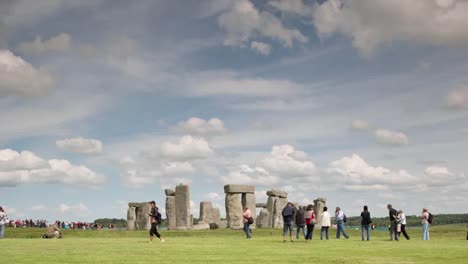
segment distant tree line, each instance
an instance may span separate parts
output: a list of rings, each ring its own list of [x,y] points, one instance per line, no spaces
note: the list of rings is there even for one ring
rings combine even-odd
[[[434,216],[433,225],[437,225],[458,224],[463,223],[468,224],[468,214],[439,214]],[[410,216],[406,216],[407,222],[407,226],[421,226],[421,220],[419,216],[412,215]],[[387,226],[389,223],[389,216],[385,217],[372,217],[372,222],[377,226]],[[348,217],[347,225],[354,226],[359,226],[361,223],[361,216],[355,216],[353,217]]]
[[[110,225],[111,225],[118,228],[126,228],[127,226],[127,222],[125,219],[109,218],[102,218],[100,219],[96,219],[94,222],[94,224],[102,225],[103,227],[107,227]]]

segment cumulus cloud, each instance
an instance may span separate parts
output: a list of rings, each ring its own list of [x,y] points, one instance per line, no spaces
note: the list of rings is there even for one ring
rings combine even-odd
[[[37,36],[33,42],[23,42],[18,45],[18,50],[24,53],[28,54],[39,55],[44,53],[53,52],[64,52],[69,50],[71,46],[71,36],[65,33],[62,33],[45,41],[42,40],[41,36]]]
[[[180,160],[202,159],[211,156],[214,152],[206,140],[202,138],[196,138],[189,135],[181,137],[179,141],[174,143],[172,142],[162,142],[160,149],[160,153],[162,157],[171,159]]]
[[[103,145],[101,141],[96,139],[88,139],[80,137],[76,138],[72,138],[60,140],[56,141],[56,146],[60,149],[71,152],[75,153],[86,154],[98,154],[102,153],[103,147]]]
[[[268,4],[283,12],[298,14],[304,17],[311,17],[313,13],[313,6],[305,4],[303,0],[273,0],[268,2]]]
[[[351,123],[350,128],[355,131],[368,131],[369,129],[369,125],[367,121],[361,120],[353,120]]]
[[[404,170],[393,171],[387,168],[379,166],[375,167],[370,165],[357,154],[354,154],[350,157],[345,157],[330,163],[330,167],[327,171],[331,177],[344,185],[342,187],[348,190],[360,191],[367,190],[385,190],[391,187],[402,187],[417,183],[418,179]]]
[[[289,29],[284,26],[281,20],[280,20],[271,13],[266,11],[259,12],[253,3],[248,0],[240,0],[238,1],[233,1],[230,9],[219,16],[218,21],[220,26],[226,34],[224,42],[225,45],[234,46],[242,45],[247,42],[256,35],[266,37],[277,40],[285,47],[292,47],[294,42],[307,43],[307,38],[297,29]]]
[[[43,70],[37,69],[32,65],[24,60],[20,57],[16,56],[9,50],[0,50],[0,95],[20,95],[24,96],[41,95],[55,86],[55,80],[50,74]]]
[[[250,185],[269,186],[273,186],[280,182],[280,177],[272,175],[266,170],[260,167],[252,167],[248,165],[244,164],[238,167],[231,169],[228,175],[221,178],[225,184],[243,184]]]
[[[414,0],[410,1],[402,0],[387,1],[383,0],[351,0],[347,1],[335,0],[328,0],[314,8],[313,15],[314,24],[320,36],[326,37],[339,33],[351,38],[354,46],[364,55],[368,56],[373,54],[380,46],[388,44],[394,41],[412,41],[418,43],[440,46],[468,46],[468,17],[466,13],[468,2],[459,0],[443,1]]]
[[[462,184],[466,183],[465,174],[455,173],[449,170],[447,167],[438,165],[433,165],[425,168],[424,173],[426,176],[425,183],[430,186],[450,186]]]
[[[464,87],[450,91],[447,95],[445,99],[445,106],[450,109],[463,109],[468,107],[468,87]]]
[[[194,135],[208,136],[211,135],[222,134],[226,132],[223,121],[217,118],[212,118],[208,120],[200,119],[202,118],[193,117],[183,122],[179,123],[178,127],[182,132]]]
[[[140,188],[146,186],[151,185],[156,183],[156,181],[160,175],[160,172],[148,171],[141,171],[134,169],[130,169],[125,171],[121,174],[121,178],[124,186],[132,188]]]
[[[289,145],[282,145],[278,146],[273,146],[271,153],[261,161],[266,169],[277,175],[288,176],[294,177],[295,176],[310,176],[314,173],[315,169],[315,164],[311,161],[306,153],[302,151],[296,150],[293,146]]]
[[[58,183],[76,185],[82,185],[92,187],[102,184],[105,177],[97,173],[84,166],[70,164],[70,161],[53,159],[46,161],[36,156],[33,152],[24,151],[20,153],[8,149],[0,150],[0,187],[5,186],[14,186],[22,184],[39,183],[44,183],[51,184]]]
[[[377,142],[384,145],[395,146],[401,146],[408,145],[409,141],[408,137],[404,133],[385,129],[377,129],[375,132],[375,136],[377,140]]]
[[[269,44],[261,42],[253,41],[252,41],[250,45],[250,47],[253,51],[254,50],[263,55],[269,55],[271,51],[271,47]]]

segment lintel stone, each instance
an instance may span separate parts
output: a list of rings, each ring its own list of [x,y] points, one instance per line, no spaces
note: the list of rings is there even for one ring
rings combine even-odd
[[[236,185],[230,184],[224,186],[224,192],[227,193],[255,193],[255,186],[245,185]]]
[[[270,196],[283,198],[287,198],[287,192],[279,190],[271,190],[267,191],[267,196]]]

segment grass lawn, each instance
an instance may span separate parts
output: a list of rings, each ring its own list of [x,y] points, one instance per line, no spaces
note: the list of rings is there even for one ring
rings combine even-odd
[[[196,263],[303,263],[441,263],[468,263],[468,243],[464,226],[444,226],[442,227],[431,227],[431,241],[421,241],[421,232],[419,228],[409,230],[411,240],[389,241],[388,232],[373,231],[371,241],[362,242],[358,230],[349,230],[350,239],[334,239],[334,230],[330,230],[332,236],[329,241],[319,241],[319,232],[314,232],[313,242],[305,243],[303,239],[291,243],[282,241],[281,230],[275,229],[255,229],[252,240],[245,240],[242,231],[226,230],[194,231],[161,231],[166,240],[165,244],[156,240],[149,245],[146,231],[114,231],[110,230],[90,231],[64,231],[64,239],[46,240],[39,238],[45,230],[38,229],[6,229],[6,239],[0,241],[0,263]]]

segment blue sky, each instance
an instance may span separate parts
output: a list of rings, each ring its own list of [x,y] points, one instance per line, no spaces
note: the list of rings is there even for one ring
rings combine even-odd
[[[125,218],[127,202],[156,200],[162,208],[165,201],[164,189],[180,183],[190,183],[193,215],[197,218],[199,202],[205,200],[224,208],[223,185],[231,183],[256,185],[258,202],[266,201],[265,191],[272,188],[286,190],[291,201],[308,204],[318,197],[327,197],[329,207],[340,206],[349,215],[357,215],[365,203],[374,215],[385,216],[388,202],[410,214],[418,214],[424,206],[436,213],[466,213],[467,171],[465,158],[468,145],[468,26],[468,2],[452,0],[376,1],[358,0],[270,0],[139,1],[130,5],[127,1],[97,0],[93,1],[41,0],[37,1],[1,1],[0,6],[0,178],[1,203],[12,218],[56,219],[89,221],[102,217]]]

